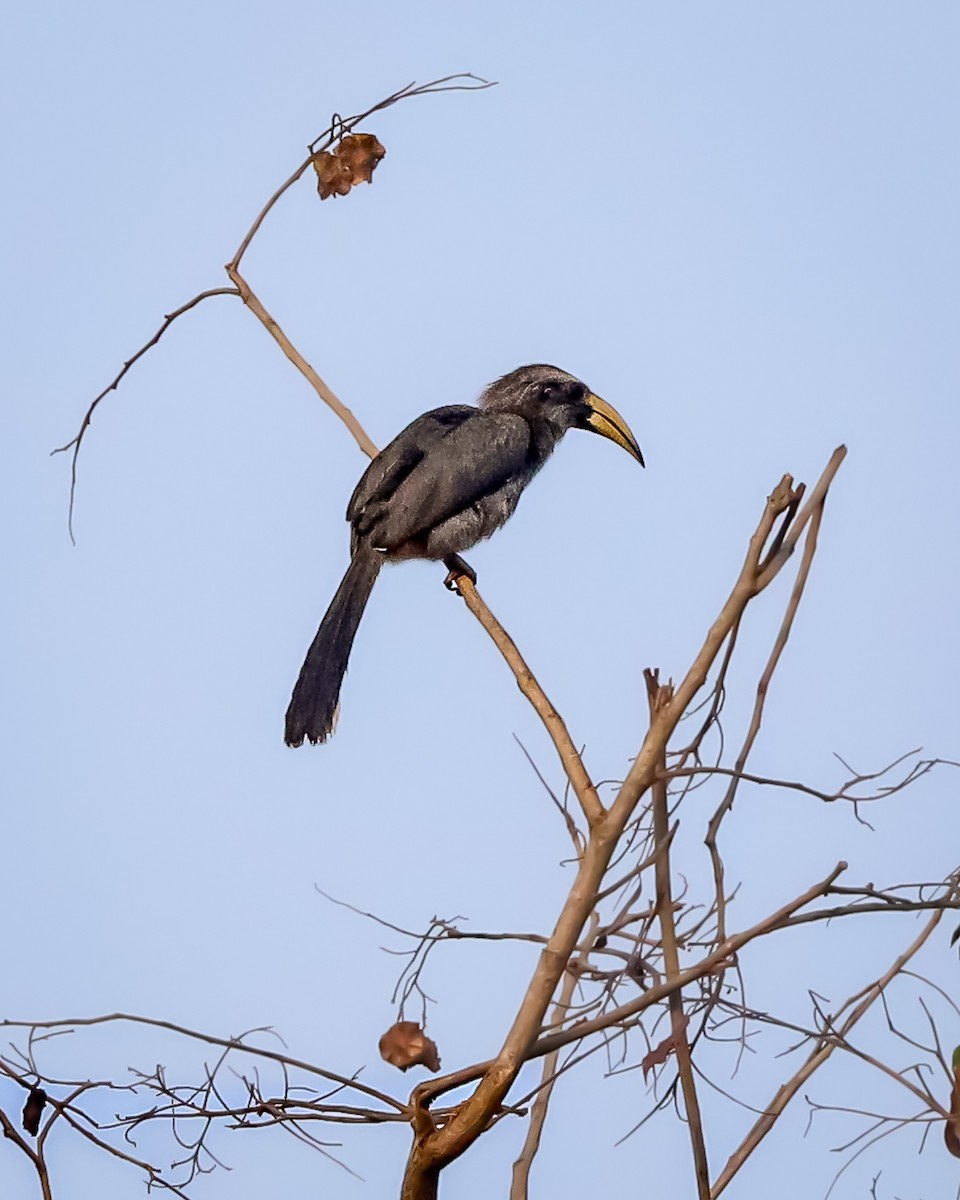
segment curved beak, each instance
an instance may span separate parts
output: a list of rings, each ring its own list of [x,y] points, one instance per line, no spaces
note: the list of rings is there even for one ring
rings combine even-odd
[[[640,448],[632,432],[624,419],[615,408],[596,395],[591,393],[586,398],[586,402],[590,409],[590,414],[586,419],[586,428],[615,442],[639,462],[641,466],[645,465]]]

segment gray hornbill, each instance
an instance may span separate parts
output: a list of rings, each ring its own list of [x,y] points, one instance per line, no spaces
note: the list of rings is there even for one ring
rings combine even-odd
[[[624,419],[577,378],[550,365],[528,365],[515,370],[488,386],[476,406],[456,405],[437,408],[418,417],[371,462],[351,496],[346,515],[351,525],[351,562],[306,655],[286,715],[285,742],[292,746],[325,741],[333,731],[341,686],[355,635],[382,563],[415,558],[445,561],[452,578],[472,571],[458,556],[504,524],[516,508],[521,494],[569,428],[592,430],[616,442],[643,465],[640,449]]]

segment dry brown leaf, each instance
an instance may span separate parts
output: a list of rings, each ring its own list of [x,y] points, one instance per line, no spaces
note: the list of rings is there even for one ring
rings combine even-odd
[[[355,134],[344,137],[337,149],[337,155],[352,174],[354,183],[371,182],[373,172],[386,153],[385,149],[374,134]]]
[[[352,181],[344,176],[340,160],[329,152],[318,152],[313,157],[312,161],[318,177],[318,190],[321,201],[332,195],[346,195],[352,186]]]
[[[950,1115],[945,1122],[944,1133],[944,1138],[947,1149],[955,1157],[960,1158],[960,1047],[956,1047],[953,1053],[952,1059],[953,1081],[950,1106]]]
[[[671,1053],[677,1050],[677,1033],[685,1039],[685,1033],[689,1018],[684,1015],[679,1030],[674,1032],[646,1054],[641,1063],[644,1079],[646,1079],[649,1070],[656,1066],[664,1065]]]
[[[373,134],[352,134],[344,137],[332,152],[321,151],[313,155],[312,160],[318,179],[318,192],[322,200],[334,195],[346,195],[356,183],[372,182],[373,171],[387,151]]]
[[[408,1021],[399,1021],[392,1026],[380,1037],[379,1048],[382,1059],[404,1071],[415,1065],[423,1065],[434,1073],[440,1070],[440,1060],[435,1042],[427,1036],[416,1022]]]
[[[46,1092],[41,1088],[35,1087],[30,1091],[22,1112],[22,1125],[25,1131],[33,1136],[37,1135],[43,1110],[48,1098]]]

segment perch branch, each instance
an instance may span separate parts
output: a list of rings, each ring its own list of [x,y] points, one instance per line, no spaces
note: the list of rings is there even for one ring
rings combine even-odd
[[[509,635],[480,596],[471,580],[464,575],[457,579],[457,587],[467,606],[494,642],[514,674],[518,686],[540,718],[557,751],[562,765],[590,826],[595,827],[606,813],[596,789],[570,736],[563,718],[553,706]]]

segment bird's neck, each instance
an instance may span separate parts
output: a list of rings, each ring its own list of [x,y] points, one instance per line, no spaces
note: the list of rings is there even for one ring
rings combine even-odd
[[[567,430],[548,420],[542,419],[535,419],[530,421],[532,435],[531,444],[531,456],[537,467],[541,467],[553,451]]]

